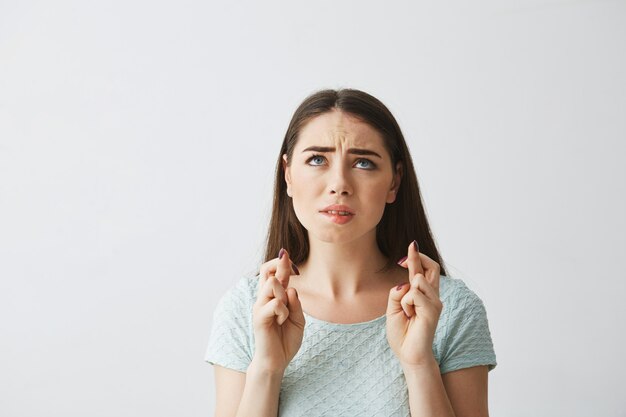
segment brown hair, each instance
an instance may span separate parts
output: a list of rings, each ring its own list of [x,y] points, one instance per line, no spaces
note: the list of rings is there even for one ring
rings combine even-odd
[[[425,254],[439,264],[441,276],[447,274],[431,233],[422,202],[418,184],[411,157],[398,123],[385,105],[373,96],[355,89],[329,89],[316,92],[308,96],[296,110],[290,122],[281,147],[276,167],[273,204],[267,237],[264,263],[277,257],[280,248],[285,248],[290,255],[291,261],[296,265],[306,260],[309,254],[308,231],[302,226],[295,213],[291,199],[287,194],[287,187],[284,177],[283,154],[287,154],[287,162],[291,164],[293,152],[301,129],[311,119],[322,114],[338,109],[365,122],[381,133],[385,146],[391,157],[393,171],[400,160],[403,173],[395,202],[386,205],[382,218],[376,228],[376,238],[379,249],[389,259],[381,271],[389,270],[405,254],[410,241],[417,240],[420,252]]]

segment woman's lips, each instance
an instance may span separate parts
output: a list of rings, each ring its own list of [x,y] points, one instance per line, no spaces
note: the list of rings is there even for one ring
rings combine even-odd
[[[354,210],[352,210],[349,206],[341,204],[333,204],[326,207],[319,211],[342,211],[347,212],[351,214],[354,214]]]
[[[333,214],[328,212],[321,211],[320,213],[328,218],[333,222],[337,224],[345,224],[351,221],[354,216],[354,214],[345,215],[341,215],[337,213]]]

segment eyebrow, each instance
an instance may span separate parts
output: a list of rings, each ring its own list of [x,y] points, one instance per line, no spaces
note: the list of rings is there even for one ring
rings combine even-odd
[[[377,153],[371,150],[358,148],[350,148],[347,152],[351,154],[362,155],[372,155],[382,159],[382,157]],[[309,151],[313,151],[323,153],[329,152],[333,152],[337,149],[333,147],[314,146],[310,146],[302,151],[303,153]]]

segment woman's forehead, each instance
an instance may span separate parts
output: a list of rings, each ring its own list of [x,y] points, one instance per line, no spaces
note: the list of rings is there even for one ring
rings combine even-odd
[[[368,124],[349,114],[336,110],[317,116],[310,120],[304,125],[299,134],[296,149],[303,149],[310,146],[351,147],[368,148],[382,150],[384,145],[383,140],[379,132]]]

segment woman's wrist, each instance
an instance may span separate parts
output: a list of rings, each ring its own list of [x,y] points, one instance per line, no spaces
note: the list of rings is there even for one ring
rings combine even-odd
[[[282,379],[286,368],[272,365],[269,361],[261,359],[254,356],[248,368],[247,372],[252,372],[266,376],[271,377],[279,377]]]
[[[268,361],[252,360],[246,372],[246,379],[244,389],[237,412],[236,416],[256,416],[260,417],[271,416],[275,417],[278,413],[279,396],[283,377],[283,372],[267,366]]]
[[[409,406],[411,415],[438,416],[453,416],[455,415],[446,391],[440,372],[439,365],[434,357],[415,364],[404,365],[403,369],[409,395]]]
[[[426,358],[423,360],[413,363],[405,363],[401,362],[401,366],[405,375],[410,374],[418,374],[431,371],[433,369],[439,369],[439,365],[437,361],[434,356]]]

